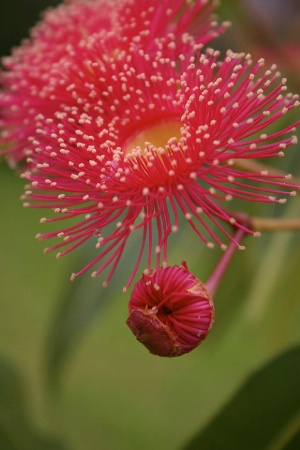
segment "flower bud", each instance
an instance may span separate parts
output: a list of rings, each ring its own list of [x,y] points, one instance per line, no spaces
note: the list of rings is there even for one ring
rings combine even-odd
[[[148,274],[144,273],[142,277],[134,286],[129,303],[129,316],[126,323],[136,337],[152,354],[169,357],[179,356],[189,352],[200,344],[206,337],[212,326],[214,318],[214,308],[212,300],[204,284],[188,271],[187,265],[184,261],[181,266],[171,266],[151,270]]]

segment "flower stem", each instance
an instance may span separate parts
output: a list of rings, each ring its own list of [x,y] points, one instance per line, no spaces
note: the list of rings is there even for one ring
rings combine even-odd
[[[271,218],[255,217],[251,217],[251,227],[253,230],[268,231],[287,231],[300,230],[300,218],[289,218],[285,219],[279,218]]]
[[[213,297],[216,292],[219,285],[221,281],[223,276],[227,269],[231,260],[237,249],[244,249],[239,245],[246,233],[242,228],[237,228],[236,232],[227,248],[224,253],[221,257],[216,267],[206,283],[205,282],[206,287],[211,295]]]
[[[259,173],[260,172],[266,172],[270,175],[279,176],[283,176],[287,177],[288,183],[290,185],[295,185],[295,187],[299,187],[300,185],[300,179],[296,177],[287,174],[283,171],[279,170],[257,161],[253,160],[246,160],[237,158],[233,160],[233,165],[238,168],[246,171]]]
[[[208,280],[206,283],[206,287],[211,295],[214,296],[223,277],[237,249],[244,249],[240,244],[247,231],[242,228],[236,228],[236,231],[231,241]],[[250,217],[242,217],[241,215],[242,222],[248,223],[251,229],[254,231],[258,230],[263,231],[287,231],[300,230],[300,218],[290,218],[286,219],[276,218]]]

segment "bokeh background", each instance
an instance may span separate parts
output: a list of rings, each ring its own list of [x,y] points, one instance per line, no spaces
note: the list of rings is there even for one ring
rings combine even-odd
[[[19,198],[23,192],[23,181],[2,161],[0,165],[0,237],[0,366],[4,368],[0,388],[8,382],[8,399],[0,405],[0,416],[19,444],[14,447],[4,442],[2,450],[21,449],[36,450],[28,437],[28,429],[46,444],[48,435],[55,436],[71,450],[178,450],[200,427],[204,427],[237,389],[247,376],[274,356],[300,341],[300,302],[299,298],[300,232],[264,233],[260,239],[246,238],[246,251],[237,253],[215,298],[216,316],[214,328],[205,342],[192,353],[176,359],[164,359],[150,355],[134,338],[126,325],[128,294],[123,294],[121,289],[127,276],[127,265],[124,261],[109,287],[103,291],[100,279],[92,279],[86,273],[76,285],[70,283],[69,276],[91,250],[85,249],[56,261],[55,254],[43,255],[43,245],[33,238],[41,229],[39,222],[43,212],[24,208]],[[300,92],[300,3],[296,1],[220,1],[219,18],[233,21],[231,29],[213,44],[215,48],[249,52],[278,64],[294,93]],[[60,2],[41,0],[1,0],[0,12],[1,55],[5,55],[26,36],[44,8]],[[188,228],[183,227],[170,246],[171,262],[177,264],[184,260],[188,261],[189,269],[205,282],[220,254],[218,250],[207,250],[198,245]],[[300,217],[300,204],[297,196],[283,206],[249,204],[247,211],[252,214],[291,217]],[[300,177],[300,145],[288,150],[286,157],[274,163]],[[28,424],[27,428],[7,413],[5,406],[11,403],[14,409],[24,409]],[[125,256],[134,259],[134,241]],[[17,385],[22,399],[14,397]],[[239,202],[234,207],[239,211]]]

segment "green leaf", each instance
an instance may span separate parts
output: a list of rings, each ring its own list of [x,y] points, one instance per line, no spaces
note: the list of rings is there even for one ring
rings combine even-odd
[[[210,450],[228,449],[259,450],[290,450],[299,448],[300,418],[300,347],[296,347],[281,355],[250,377],[229,402],[203,431],[199,432],[183,449],[188,450],[197,450],[201,449]]]
[[[300,429],[289,441],[283,448],[282,450],[299,450],[300,448]]]
[[[64,367],[69,362],[70,358],[77,348],[79,343],[94,321],[104,309],[106,305],[119,298],[122,294],[122,288],[126,283],[131,273],[129,268],[134,266],[139,252],[139,246],[140,234],[136,233],[129,240],[122,256],[118,269],[114,275],[114,279],[110,282],[106,288],[103,287],[103,277],[91,278],[90,273],[87,272],[81,275],[72,283],[68,283],[68,277],[65,278],[65,286],[62,292],[62,296],[60,300],[58,312],[51,326],[45,352],[47,356],[46,365],[46,374],[49,387],[56,388],[61,380]],[[82,248],[78,249],[79,253],[77,264],[81,268],[90,263],[95,256],[95,240],[91,239]],[[76,266],[76,262],[72,261],[73,267]]]
[[[0,450],[65,450],[66,447],[54,438],[42,435],[31,422],[29,417],[27,405],[25,397],[25,388],[22,377],[16,369],[6,360],[0,359]]]
[[[49,386],[55,387],[59,381],[64,367],[75,350],[82,337],[89,328],[94,320],[103,309],[110,297],[109,293],[109,289],[104,290],[101,283],[97,280],[93,280],[88,274],[84,274],[80,278],[70,285],[67,291],[64,288],[59,309],[50,329],[45,353],[47,357],[46,365],[46,375]]]

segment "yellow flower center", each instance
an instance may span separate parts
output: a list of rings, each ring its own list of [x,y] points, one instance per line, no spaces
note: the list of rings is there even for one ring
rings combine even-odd
[[[172,119],[168,120],[165,120],[138,131],[134,135],[129,138],[124,147],[124,152],[127,157],[147,156],[146,153],[146,149],[159,150],[166,153],[168,149],[167,147],[174,141],[179,141],[182,136],[181,131],[181,124],[178,120]]]

